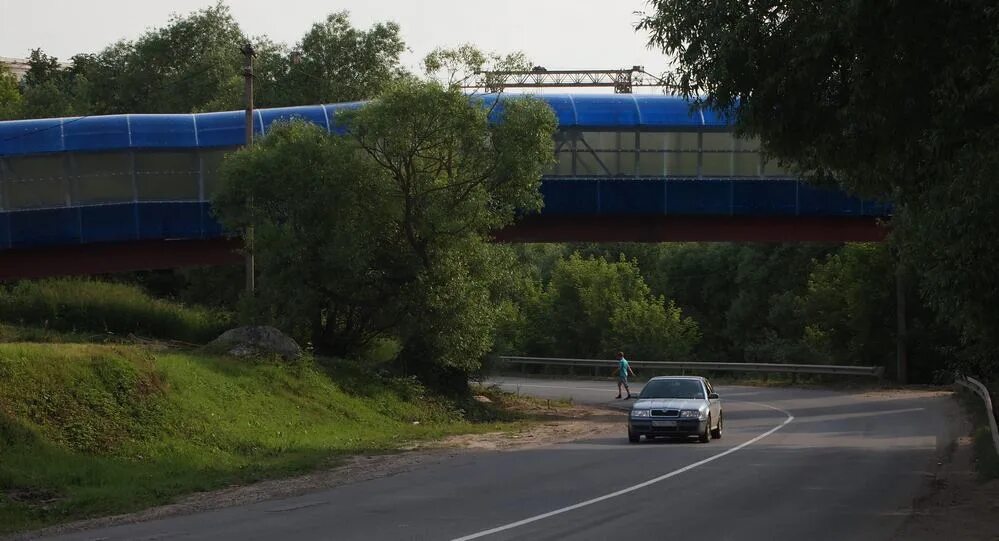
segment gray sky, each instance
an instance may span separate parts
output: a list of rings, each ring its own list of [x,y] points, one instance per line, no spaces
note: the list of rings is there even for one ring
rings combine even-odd
[[[423,55],[435,47],[470,42],[483,49],[504,52],[522,50],[536,63],[552,69],[611,69],[643,64],[651,73],[661,73],[667,64],[662,54],[645,49],[646,35],[634,32],[635,11],[647,9],[646,0],[507,0],[499,2],[476,0],[344,0],[336,3],[318,0],[228,0],[235,17],[246,32],[252,35],[266,34],[276,41],[294,44],[313,23],[332,11],[350,10],[355,26],[366,27],[377,21],[392,20],[399,23],[409,50],[403,61],[413,69]],[[211,0],[0,0],[0,56],[24,57],[36,46],[64,60],[79,52],[96,52],[117,39],[138,37],[144,30],[165,24],[171,13],[186,13],[215,3]]]

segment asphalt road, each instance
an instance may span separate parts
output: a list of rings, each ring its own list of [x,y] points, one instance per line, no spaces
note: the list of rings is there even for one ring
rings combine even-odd
[[[255,540],[259,539],[346,540],[601,540],[610,539],[827,540],[889,540],[907,515],[914,498],[922,491],[938,451],[949,442],[947,397],[739,387],[719,387],[726,414],[723,438],[707,444],[654,442],[631,445],[626,442],[623,412],[620,436],[514,451],[464,453],[396,475],[297,497],[58,537],[67,540]],[[613,382],[505,379],[504,386],[542,397],[572,397],[578,402],[608,404],[616,393]]]

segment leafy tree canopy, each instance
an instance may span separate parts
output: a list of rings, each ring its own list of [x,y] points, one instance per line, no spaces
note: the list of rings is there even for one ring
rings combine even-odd
[[[991,247],[999,232],[999,196],[994,176],[999,159],[999,63],[999,13],[990,2],[967,0],[952,2],[916,2],[780,0],[746,1],[654,0],[638,27],[650,33],[650,44],[677,60],[672,80],[683,94],[697,97],[731,115],[744,133],[760,137],[766,149],[780,158],[795,163],[817,180],[836,182],[860,194],[892,198],[899,212],[894,223],[905,258],[917,269],[924,295],[945,319],[962,331],[967,342],[985,356],[999,341],[999,274],[999,252]]]
[[[502,254],[487,245],[488,233],[513,221],[515,210],[538,208],[541,171],[552,162],[555,114],[542,102],[530,99],[505,100],[496,122],[489,122],[489,111],[478,101],[436,84],[403,80],[344,119],[347,135],[335,136],[302,122],[275,127],[261,143],[228,158],[221,171],[223,183],[215,205],[226,224],[236,229],[254,226],[260,276],[256,312],[296,330],[298,335],[310,337],[317,349],[344,355],[355,353],[373,337],[386,334],[402,340],[402,361],[433,384],[453,388],[462,385],[490,347],[508,281]]]
[[[242,31],[225,2],[185,15],[174,15],[164,27],[152,29],[134,40],[122,40],[93,55],[76,55],[68,67],[37,49],[30,58],[31,67],[24,81],[24,105],[20,114],[27,117],[130,113],[180,113],[236,109],[243,105],[243,45],[251,41],[255,50],[255,105],[267,107],[337,102],[370,99],[404,74],[399,59],[405,47],[396,23],[378,23],[366,31],[352,27],[347,11],[334,13],[308,30],[294,49],[263,37],[251,38]]]

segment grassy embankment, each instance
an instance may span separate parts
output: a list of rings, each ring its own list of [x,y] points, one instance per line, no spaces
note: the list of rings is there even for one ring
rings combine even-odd
[[[509,423],[469,421],[473,415],[427,395],[414,381],[379,377],[361,364],[237,360],[185,349],[87,342],[91,333],[136,334],[201,341],[217,332],[218,319],[209,313],[151,299],[131,287],[65,281],[0,290],[0,316],[19,323],[0,325],[0,381],[0,534],[86,517],[130,511],[174,500],[184,494],[329,466],[348,454],[392,451],[410,441],[454,434],[511,428]],[[52,328],[75,330],[73,334],[56,333]],[[49,328],[24,327],[22,322]],[[129,317],[115,314],[121,308]],[[479,411],[478,415],[501,414]]]

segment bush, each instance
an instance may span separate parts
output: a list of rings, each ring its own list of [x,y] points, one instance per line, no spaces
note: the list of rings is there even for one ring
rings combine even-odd
[[[639,271],[637,262],[622,259],[613,263],[601,258],[584,258],[577,253],[557,262],[541,298],[527,309],[527,350],[541,355],[606,357],[621,349],[637,359],[673,360],[688,358],[700,338],[696,321],[684,316],[676,305],[662,296],[653,296]]]
[[[228,324],[227,317],[220,313],[156,299],[134,286],[87,280],[60,279],[34,282],[24,281],[0,291],[0,321],[36,326],[64,331],[124,334],[132,333],[143,336],[199,343],[207,342],[222,332]]]

